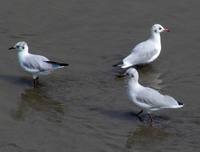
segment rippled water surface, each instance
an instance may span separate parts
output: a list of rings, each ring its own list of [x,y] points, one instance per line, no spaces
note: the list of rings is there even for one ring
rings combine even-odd
[[[1,52],[0,63],[0,151],[5,152],[84,152],[124,152],[169,151],[178,152],[199,151],[200,117],[199,111],[200,107],[199,95],[200,85],[200,60],[199,8],[200,2],[196,0],[167,1],[159,0],[152,1],[146,0],[62,0],[55,1],[51,0],[36,1],[32,0],[10,1],[1,0],[0,9],[0,48]],[[140,110],[127,98],[126,87],[127,80],[123,78],[116,78],[112,71],[111,65],[117,62],[129,53],[134,45],[148,37],[149,29],[154,23],[159,23],[171,29],[171,33],[162,33],[162,51],[160,57],[152,64],[139,69],[141,83],[159,90],[164,93],[168,94],[185,103],[184,108],[176,110],[164,110],[154,114],[154,126],[149,128],[147,115],[142,114],[143,122],[134,115]],[[16,51],[8,51],[9,47],[21,40],[27,41],[33,53],[42,54],[53,60],[70,63],[69,67],[57,71],[51,75],[40,77],[40,87],[33,89],[31,76],[23,71],[18,65]]]

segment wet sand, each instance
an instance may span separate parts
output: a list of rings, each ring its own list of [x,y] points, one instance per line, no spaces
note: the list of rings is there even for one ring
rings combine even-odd
[[[0,6],[0,48],[1,52],[0,61],[0,146],[0,152],[64,152],[68,151],[73,152],[128,152],[165,151],[178,152],[199,151],[200,116],[199,111],[200,84],[199,77],[200,40],[199,29],[200,25],[199,14],[199,1],[195,0],[170,1],[156,0],[152,2],[145,0],[128,0],[124,1],[116,0],[84,0],[62,0],[58,1],[46,0],[38,2],[31,0],[24,0],[11,2],[3,0]],[[164,110],[154,114],[154,128],[148,127],[147,115],[142,115],[143,123],[135,115],[139,110],[128,98],[126,92],[126,79],[114,77],[111,65],[117,62],[129,53],[134,45],[148,37],[150,27],[155,23],[159,23],[171,29],[171,33],[162,33],[162,49],[160,57],[150,65],[139,69],[141,83],[158,89],[163,93],[168,94],[185,103],[185,107],[177,110]],[[20,68],[15,51],[8,51],[8,48],[17,42],[23,40],[28,42],[31,52],[44,55],[53,60],[70,63],[70,66],[59,70],[48,76],[40,77],[40,87],[32,89],[32,77]]]

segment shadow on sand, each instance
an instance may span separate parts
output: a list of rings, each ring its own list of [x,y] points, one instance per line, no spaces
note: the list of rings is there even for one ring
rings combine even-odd
[[[14,75],[5,75],[1,74],[0,76],[0,80],[6,81],[13,84],[22,85],[27,85],[25,86],[30,85],[28,86],[32,85],[32,77],[22,77]]]

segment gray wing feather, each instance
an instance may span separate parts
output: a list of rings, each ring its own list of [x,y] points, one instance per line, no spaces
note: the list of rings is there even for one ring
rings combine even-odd
[[[140,43],[133,48],[132,53],[123,60],[123,62],[127,62],[131,64],[140,64],[145,63],[150,60],[153,56],[157,54],[158,50],[155,48],[153,44],[147,41]]]
[[[49,59],[43,56],[38,55],[34,55],[32,54],[28,56],[25,58],[25,59],[22,64],[23,64],[23,67],[24,65],[27,69],[36,70],[39,72],[41,72],[45,71],[50,70],[52,69],[52,65],[48,63],[44,62],[46,61],[49,61]]]
[[[138,101],[148,105],[149,106],[153,109],[153,108],[157,109],[155,108],[171,108],[179,106],[177,101],[173,98],[171,96],[165,95],[160,94],[159,92],[153,89],[149,88],[145,88],[143,91],[137,94],[136,98]]]

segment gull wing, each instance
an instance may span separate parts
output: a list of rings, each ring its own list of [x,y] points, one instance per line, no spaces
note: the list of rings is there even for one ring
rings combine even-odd
[[[178,108],[183,107],[172,97],[167,95],[163,95],[161,94],[157,91],[151,88],[148,88],[147,87],[143,88],[138,94],[137,93],[136,100],[139,102],[143,104],[144,104],[150,108],[150,109],[155,110],[162,108]]]
[[[152,58],[153,57],[158,53],[158,49],[156,49],[154,44],[151,42],[147,40],[147,41],[142,42],[135,46],[132,51],[130,55],[129,55],[125,58],[123,59],[123,63],[128,66],[129,64],[129,66],[138,64],[142,64],[150,62]]]
[[[27,56],[22,63],[23,67],[28,71],[33,72],[42,72],[47,71],[52,69],[52,65],[44,61],[49,61],[49,59],[43,56],[30,54],[30,55]]]

